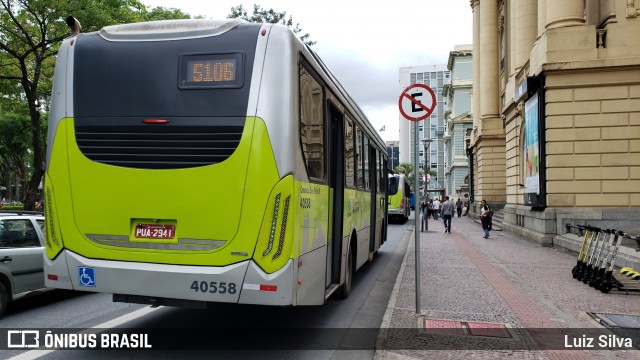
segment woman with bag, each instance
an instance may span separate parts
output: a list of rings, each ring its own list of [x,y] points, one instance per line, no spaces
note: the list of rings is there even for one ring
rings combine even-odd
[[[480,206],[481,213],[480,217],[483,231],[484,231],[484,237],[482,238],[488,239],[490,236],[489,231],[491,230],[492,220],[491,218],[493,213],[487,204],[487,203],[484,199],[482,200],[481,201],[481,208]]]

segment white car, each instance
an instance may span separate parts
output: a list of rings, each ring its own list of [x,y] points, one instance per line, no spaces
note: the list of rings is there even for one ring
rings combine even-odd
[[[7,304],[33,291],[45,288],[43,268],[44,236],[45,219],[42,213],[25,211],[0,211],[0,317],[5,310]]]

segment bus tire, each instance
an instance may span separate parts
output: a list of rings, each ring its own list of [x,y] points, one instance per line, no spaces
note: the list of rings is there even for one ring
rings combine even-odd
[[[349,297],[351,290],[353,277],[354,267],[354,256],[353,249],[350,244],[347,251],[347,262],[345,270],[345,279],[344,283],[340,286],[339,293],[339,299],[345,299]]]
[[[8,294],[7,288],[5,286],[1,281],[0,284],[0,317],[3,314],[7,306],[9,297]]]

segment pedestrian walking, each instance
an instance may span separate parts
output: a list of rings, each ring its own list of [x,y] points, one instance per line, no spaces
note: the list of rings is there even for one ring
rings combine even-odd
[[[456,205],[456,207],[458,218],[460,218],[462,213],[462,203],[460,199],[458,199],[455,205]]]
[[[480,216],[481,220],[482,228],[484,232],[484,236],[483,238],[487,239],[491,236],[490,235],[489,231],[491,230],[492,222],[492,212],[485,199],[481,200],[481,208],[480,206],[481,214]]]
[[[441,208],[441,212],[445,228],[445,233],[451,233],[451,223],[453,212],[453,205],[450,200],[448,196],[445,196],[445,200]]]
[[[438,198],[436,198],[433,202],[433,216],[434,220],[438,220],[440,211],[440,206],[441,204]]]
[[[428,199],[427,206],[427,217],[432,217],[433,215],[433,201],[432,199]]]

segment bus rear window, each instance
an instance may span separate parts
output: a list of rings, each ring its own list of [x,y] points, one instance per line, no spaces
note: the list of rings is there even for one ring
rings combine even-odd
[[[387,193],[390,195],[394,195],[398,192],[399,186],[399,177],[397,176],[393,176],[388,178],[388,188],[389,192]]]
[[[97,33],[80,34],[74,45],[73,103],[75,119],[110,118],[114,121],[126,117],[195,117],[246,117],[257,36],[260,25],[247,23],[239,25],[236,30],[217,36],[188,39],[177,41],[107,41]]]

